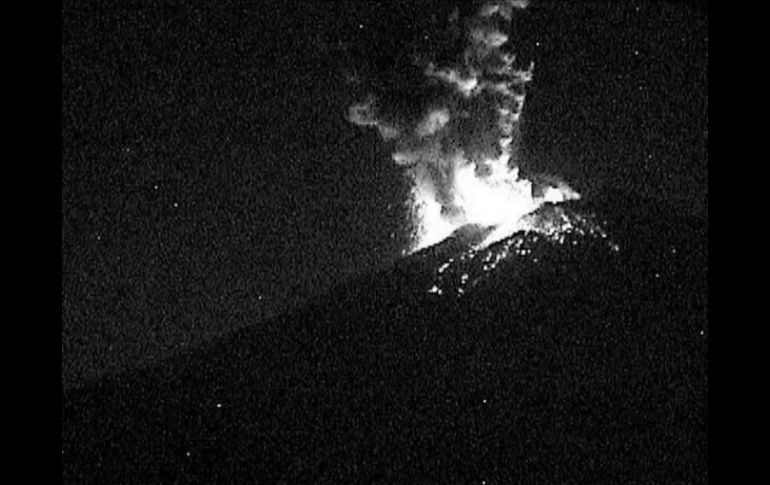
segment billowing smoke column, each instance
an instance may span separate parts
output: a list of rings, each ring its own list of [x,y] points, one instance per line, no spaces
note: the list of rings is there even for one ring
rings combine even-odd
[[[412,251],[438,243],[463,226],[476,228],[485,235],[481,245],[486,246],[526,227],[528,218],[522,218],[546,202],[559,202],[579,196],[563,183],[534,188],[531,182],[520,177],[518,166],[519,125],[525,99],[525,87],[532,79],[533,63],[525,67],[517,65],[509,37],[512,17],[527,6],[525,1],[500,0],[485,2],[465,24],[463,51],[445,67],[432,60],[423,61],[423,85],[413,87],[424,99],[417,109],[405,109],[386,96],[371,96],[364,102],[351,107],[348,116],[350,121],[359,125],[376,127],[383,138],[394,143],[393,160],[405,168],[413,182],[412,199],[415,231]],[[455,25],[458,21],[456,10],[450,19]]]

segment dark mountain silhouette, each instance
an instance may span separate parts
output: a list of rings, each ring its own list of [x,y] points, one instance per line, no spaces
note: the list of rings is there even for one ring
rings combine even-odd
[[[541,233],[517,234],[482,251],[468,251],[469,229],[440,245],[402,259],[391,268],[350,281],[295,312],[243,330],[225,340],[153,367],[107,378],[87,388],[62,393],[62,474],[64,483],[703,483],[707,482],[707,225],[659,204],[615,195],[590,203],[574,203],[563,208],[546,207],[546,220],[557,220],[566,211],[574,220],[593,220],[603,231],[576,231],[557,238]]]

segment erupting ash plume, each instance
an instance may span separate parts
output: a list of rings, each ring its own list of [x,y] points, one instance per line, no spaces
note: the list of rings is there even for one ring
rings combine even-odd
[[[412,251],[437,244],[463,226],[479,228],[484,237],[482,247],[504,238],[519,230],[527,229],[532,218],[523,217],[547,202],[555,203],[580,197],[561,181],[537,187],[520,175],[518,165],[519,125],[525,100],[525,87],[532,79],[534,65],[521,66],[517,62],[510,37],[512,18],[527,6],[527,1],[498,0],[485,2],[473,16],[466,20],[463,32],[458,29],[458,10],[453,13],[450,22],[461,39],[463,47],[446,66],[432,59],[419,62],[424,74],[421,85],[412,87],[421,99],[419,107],[408,109],[388,94],[373,95],[349,109],[348,119],[357,125],[377,127],[382,138],[394,144],[393,160],[405,168],[412,182],[412,208],[415,232]]]

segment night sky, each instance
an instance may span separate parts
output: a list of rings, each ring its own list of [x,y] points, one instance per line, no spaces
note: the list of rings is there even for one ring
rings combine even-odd
[[[404,179],[377,134],[351,125],[344,118],[347,107],[361,96],[368,82],[399,78],[414,51],[426,49],[452,10],[452,2],[286,2],[64,2],[62,9],[62,381],[66,388],[98,375],[156,361],[292,308],[349,277],[391,263],[405,247]],[[708,13],[700,6],[681,4],[534,2],[519,29],[520,53],[535,60],[535,72],[524,113],[524,159],[530,170],[556,173],[589,197],[609,188],[664,201],[685,214],[707,219],[707,109]]]

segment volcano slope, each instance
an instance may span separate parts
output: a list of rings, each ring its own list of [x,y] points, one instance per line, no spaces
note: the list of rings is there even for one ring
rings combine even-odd
[[[593,214],[604,232],[566,234],[559,239],[519,233],[482,251],[469,251],[463,235],[403,259],[387,270],[363,276],[337,288],[298,311],[251,327],[203,349],[171,359],[158,366],[108,377],[88,387],[62,393],[62,476],[65,483],[701,483],[707,482],[707,222],[679,216],[662,205],[615,196],[589,204],[576,203],[567,207],[571,214]]]

